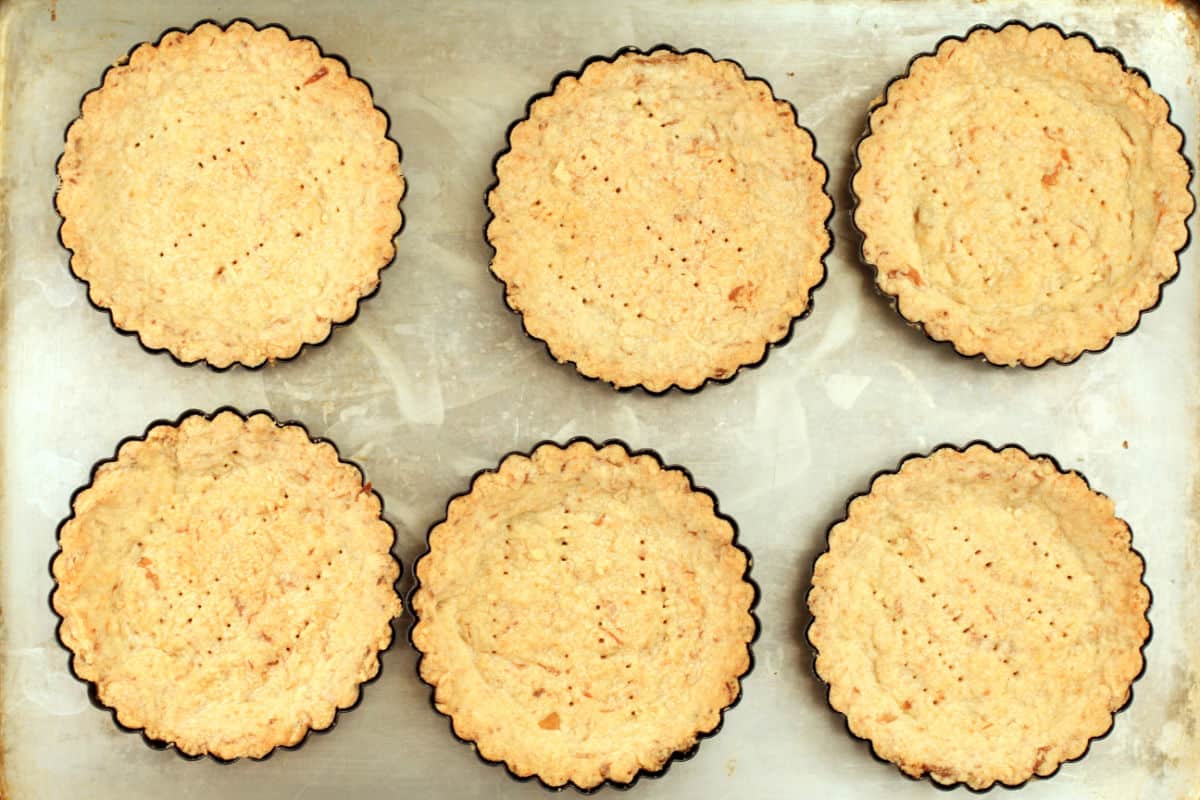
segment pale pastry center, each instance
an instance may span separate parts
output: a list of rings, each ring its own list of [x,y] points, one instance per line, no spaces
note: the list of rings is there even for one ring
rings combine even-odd
[[[1019,317],[1086,306],[1096,288],[1125,286],[1141,267],[1138,244],[1151,239],[1158,221],[1151,183],[1142,180],[1144,163],[1120,118],[1057,93],[1053,85],[1030,84],[1018,88],[969,86],[945,92],[930,113],[942,120],[911,139],[910,157],[912,226],[919,280],[941,288],[952,298],[976,311]]]
[[[478,655],[477,667],[486,684],[522,703],[534,698],[558,716],[545,724],[578,729],[591,713],[613,714],[634,722],[665,711],[659,690],[689,675],[669,665],[678,646],[697,647],[705,626],[705,605],[694,577],[663,544],[657,521],[640,531],[620,508],[573,506],[568,513],[562,507],[524,513],[503,523],[497,547],[485,552],[460,606],[459,635]]]

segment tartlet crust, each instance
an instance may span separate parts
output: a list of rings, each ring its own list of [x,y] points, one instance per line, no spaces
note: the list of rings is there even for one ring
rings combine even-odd
[[[825,225],[833,204],[824,190],[827,170],[814,156],[814,142],[786,101],[775,100],[765,81],[747,79],[739,65],[695,51],[682,54],[661,48],[650,53],[630,52],[588,64],[579,76],[562,76],[550,94],[532,102],[528,116],[511,130],[508,149],[495,164],[497,183],[486,199],[493,216],[485,235],[495,251],[490,269],[505,284],[507,305],[521,314],[528,334],[545,342],[554,358],[620,388],[638,385],[656,393],[674,386],[689,389],[734,375],[739,367],[761,361],[769,344],[785,339],[794,321],[809,309],[811,291],[823,280],[830,237]]]
[[[1068,363],[1087,351],[1099,350],[1136,325],[1142,312],[1157,305],[1162,285],[1178,272],[1178,251],[1189,241],[1185,222],[1195,206],[1189,190],[1190,168],[1182,153],[1182,132],[1170,122],[1168,105],[1139,72],[1125,68],[1113,53],[1099,51],[1087,36],[1013,23],[998,30],[976,28],[965,39],[947,38],[933,54],[915,59],[906,75],[889,85],[885,100],[872,109],[852,183],[857,202],[853,220],[863,235],[863,258],[875,267],[878,289],[895,298],[900,315],[938,341],[950,341],[962,355],[980,355],[993,364],[1036,366],[1051,360]]]
[[[755,594],[743,551],[734,545],[732,524],[715,513],[711,496],[693,489],[683,471],[665,468],[651,455],[631,456],[623,446],[577,442],[565,447],[546,443],[530,455],[509,455],[495,472],[481,473],[468,493],[450,502],[446,519],[429,532],[429,552],[417,562],[411,640],[422,655],[419,675],[434,688],[436,710],[450,717],[457,737],[473,742],[482,758],[504,762],[515,776],[537,776],[547,785],[592,788],[606,781],[627,785],[643,772],[655,772],[720,724],[722,712],[737,700],[757,625],[750,611]]]
[[[808,636],[817,653],[816,670],[829,687],[829,704],[845,716],[852,734],[870,741],[876,753],[911,776],[984,789],[998,782],[1010,785],[1053,773],[1062,762],[1082,756],[1091,739],[1107,733],[1143,667],[1142,647],[1149,636],[1149,591],[1142,582],[1143,561],[1131,547],[1130,531],[1106,496],[1093,491],[1077,473],[1062,473],[1048,457],[1033,458],[1014,446],[997,452],[979,443],[963,451],[947,448],[905,462],[898,472],[877,477],[869,493],[851,501],[847,518],[830,529],[828,550],[817,560],[808,604],[814,618]]]
[[[105,73],[102,85],[84,97],[79,118],[70,125],[58,170],[60,185],[55,204],[64,221],[59,232],[74,274],[89,285],[89,300],[110,313],[115,328],[134,332],[149,350],[167,349],[184,364],[202,360],[219,369],[235,363],[250,366],[296,355],[303,344],[324,341],[334,324],[352,319],[360,299],[375,291],[381,271],[394,257],[393,237],[402,225],[399,203],[404,191],[397,145],[387,137],[387,118],[374,106],[368,86],[348,74],[342,61],[323,56],[311,40],[291,39],[281,27],[257,28],[238,20],[224,29],[206,22],[190,32],[170,31],[156,44],[144,43]]]
[[[337,711],[357,703],[361,685],[379,671],[378,655],[392,640],[391,620],[402,610],[394,586],[400,567],[390,552],[395,533],[381,517],[381,503],[354,466],[341,461],[330,443],[313,443],[298,425],[279,426],[264,413],[244,418],[228,410],[210,419],[190,415],[177,426],[163,423],[119,448],[117,458],[98,467],[91,483],[74,498],[72,516],[60,527],[60,552],[53,561],[53,608],[60,617],[59,639],[71,651],[74,674],[93,684],[100,703],[114,710],[118,723],[190,755],[208,754],[224,759],[264,756],[278,746],[296,745],[309,731],[329,728]]]

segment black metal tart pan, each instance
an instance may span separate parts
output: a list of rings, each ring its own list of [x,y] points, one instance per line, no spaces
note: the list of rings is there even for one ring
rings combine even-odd
[[[582,794],[592,794],[606,788],[629,790],[643,778],[656,779],[664,776],[675,763],[689,760],[695,756],[703,740],[715,736],[723,726],[725,714],[739,703],[742,697],[741,684],[755,667],[753,645],[761,633],[761,623],[754,612],[761,595],[760,586],[751,578],[752,555],[738,540],[739,530],[736,521],[720,511],[714,492],[697,485],[691,473],[684,467],[667,465],[660,454],[652,449],[634,450],[621,439],[607,439],[599,443],[590,437],[576,436],[564,443],[544,439],[527,450],[515,450],[505,454],[496,467],[481,469],[473,475],[466,490],[451,497],[446,502],[443,516],[430,527],[427,533],[425,550],[412,564],[413,585],[406,598],[405,605],[410,615],[409,643],[418,654],[415,669],[418,679],[429,688],[429,707],[446,719],[452,736],[460,742],[471,747],[480,761],[490,766],[503,765],[510,778],[520,783],[535,782],[546,790],[558,792],[570,788]],[[488,760],[478,750],[473,741],[460,737],[454,729],[452,718],[438,709],[436,703],[436,687],[425,681],[421,674],[421,663],[424,656],[413,640],[413,633],[420,618],[415,612],[412,600],[421,587],[417,569],[419,562],[430,554],[429,535],[440,525],[447,520],[451,503],[471,493],[480,477],[498,472],[500,465],[511,456],[531,457],[536,450],[547,445],[564,449],[579,441],[598,449],[612,445],[622,448],[630,457],[649,456],[663,469],[681,472],[685,476],[692,491],[708,496],[712,501],[714,515],[728,523],[733,530],[732,545],[743,553],[747,561],[742,580],[751,586],[753,594],[748,611],[754,623],[754,631],[747,644],[748,666],[738,678],[739,694],[721,710],[717,725],[709,731],[698,732],[696,742],[686,750],[672,754],[658,770],[640,770],[628,783],[606,779],[595,786],[584,788],[571,782],[558,786],[548,784],[535,774],[524,776],[517,774],[502,760]]]
[[[904,772],[892,762],[880,756],[870,738],[860,737],[851,730],[848,717],[833,707],[830,701],[830,684],[817,672],[816,663],[819,650],[811,639],[811,629],[815,621],[810,615],[804,637],[812,656],[810,668],[814,677],[824,689],[826,703],[831,711],[841,718],[846,732],[851,738],[863,743],[875,761],[894,766],[899,774],[909,781],[927,783],[940,790],[951,791],[961,788],[975,794],[984,794],[998,787],[1010,790],[1021,788],[1036,780],[1045,780],[1056,775],[1064,764],[1077,762],[1087,756],[1093,743],[1107,737],[1112,731],[1117,716],[1132,704],[1134,693],[1133,685],[1144,675],[1146,668],[1145,651],[1154,634],[1149,614],[1153,605],[1153,595],[1145,580],[1145,557],[1130,542],[1130,550],[1142,564],[1140,583],[1147,589],[1148,601],[1145,616],[1148,626],[1147,635],[1140,646],[1141,668],[1130,682],[1128,696],[1123,704],[1113,711],[1109,726],[1105,731],[1089,738],[1084,750],[1077,756],[1060,762],[1054,771],[1044,776],[1034,775],[1016,784],[1009,784],[998,781],[984,788],[974,788],[964,782],[942,783],[931,777],[928,773],[921,777],[915,777]],[[826,547],[815,558],[809,572],[809,589],[805,596],[806,612],[812,591],[812,579],[818,560],[829,551],[829,536],[834,528],[849,518],[851,504],[859,498],[869,495],[876,481],[883,476],[896,475],[908,461],[927,458],[946,449],[961,453],[974,446],[981,445],[996,453],[1009,449],[1016,449],[1033,460],[1047,459],[1061,475],[1076,474],[1083,480],[1085,487],[1096,494],[1107,497],[1092,487],[1086,476],[1075,470],[1065,470],[1056,458],[1047,454],[1032,454],[1020,445],[1010,443],[997,447],[986,441],[977,439],[960,446],[948,443],[941,444],[926,452],[915,452],[904,456],[894,468],[880,470],[872,476],[866,490],[852,495],[846,502],[841,518],[830,525],[825,534]]]
[[[51,203],[60,221],[56,233],[58,244],[69,253],[68,270],[73,278],[84,285],[87,302],[92,308],[105,314],[112,329],[121,335],[135,338],[142,350],[150,354],[166,353],[177,365],[187,367],[202,364],[213,372],[225,372],[236,366],[248,370],[259,370],[266,366],[290,361],[299,357],[306,349],[320,347],[328,343],[336,329],[350,325],[357,319],[363,302],[377,295],[382,284],[382,273],[396,262],[396,251],[394,245],[392,258],[378,269],[380,280],[370,292],[357,298],[353,313],[345,320],[331,323],[329,331],[321,340],[314,342],[303,342],[292,355],[265,359],[255,364],[248,365],[236,360],[225,366],[214,366],[203,358],[187,361],[182,360],[166,347],[156,348],[146,345],[137,330],[126,329],[117,325],[111,309],[97,304],[91,299],[90,282],[78,276],[71,263],[76,253],[62,241],[62,228],[66,220],[57,207],[57,189]],[[102,89],[109,71],[126,63],[138,48],[148,43],[158,47],[167,35],[175,33],[191,34],[202,25],[213,24],[224,30],[238,22],[249,24],[258,31],[273,27],[281,29],[293,41],[307,41],[315,46],[320,57],[336,60],[345,67],[347,75],[364,84],[374,102],[375,92],[366,80],[352,73],[346,59],[337,54],[325,52],[316,40],[308,36],[296,36],[284,25],[276,22],[261,26],[249,19],[236,17],[223,24],[211,19],[200,19],[189,29],[174,27],[163,30],[155,40],[135,43],[117,63],[106,68],[96,86],[84,93],[79,104],[80,114],[65,127],[63,135],[64,151],[55,161],[55,174],[65,153],[65,145],[70,128],[82,115],[83,105],[89,95]],[[398,163],[403,164],[404,156],[402,147],[391,135],[392,122],[388,111],[377,105],[373,108],[383,115],[386,123],[383,136],[397,146]],[[403,214],[402,206],[409,189],[409,179],[405,177],[401,196],[397,206],[401,211],[401,225],[391,234],[393,242],[405,229],[408,217]]]
[[[651,396],[662,396],[675,390],[685,394],[695,394],[710,384],[724,384],[733,381],[743,370],[757,368],[765,363],[772,349],[786,345],[792,337],[796,323],[806,318],[812,313],[815,302],[815,294],[825,283],[828,276],[827,259],[835,244],[831,223],[835,210],[832,196],[829,191],[829,167],[817,154],[817,138],[812,130],[800,124],[795,106],[791,102],[777,96],[771,84],[764,78],[748,75],[741,63],[733,59],[718,59],[705,49],[695,48],[680,50],[669,44],[661,43],[644,50],[634,46],[622,47],[609,56],[597,55],[587,58],[578,69],[564,71],[555,76],[548,90],[534,95],[527,101],[524,114],[508,126],[505,136],[505,146],[492,159],[492,182],[484,192],[483,201],[487,214],[483,229],[483,238],[490,252],[488,272],[501,286],[501,297],[506,309],[521,318],[522,333],[527,338],[542,345],[546,355],[554,363],[572,366],[580,376],[597,383],[607,383],[619,392],[642,391]],[[831,200],[831,208],[823,223],[829,244],[819,258],[822,270],[821,278],[809,289],[809,299],[805,310],[790,320],[785,334],[776,341],[767,343],[762,357],[756,361],[738,366],[729,375],[722,377],[708,377],[697,386],[688,388],[673,384],[661,390],[651,390],[640,384],[620,386],[605,379],[582,372],[575,361],[556,359],[547,341],[531,334],[525,324],[522,312],[512,307],[507,297],[507,283],[492,270],[491,264],[497,251],[488,235],[488,229],[495,218],[489,204],[489,197],[499,184],[497,164],[512,148],[511,136],[514,130],[529,119],[534,104],[541,99],[553,96],[563,78],[579,79],[588,67],[597,62],[613,63],[622,56],[633,54],[647,56],[662,51],[682,56],[697,52],[718,63],[725,62],[734,64],[747,81],[765,83],[773,101],[786,101],[796,127],[808,134],[813,143],[812,157],[826,173],[821,192]]]
[[[244,421],[255,414],[267,415],[277,427],[298,427],[312,444],[328,444],[333,448],[339,462],[354,467],[363,479],[366,473],[357,462],[343,458],[333,442],[325,438],[312,436],[304,424],[296,421],[279,421],[271,412],[260,409],[245,413],[233,407],[224,406],[208,413],[194,409],[185,411],[174,420],[158,419],[148,424],[142,434],[125,437],[115,446],[113,456],[96,462],[90,470],[88,482],[73,492],[69,503],[71,511],[56,527],[56,542],[60,542],[62,529],[74,516],[74,504],[77,497],[93,485],[97,472],[105,465],[116,461],[122,447],[129,442],[145,441],[151,431],[160,426],[177,427],[189,418],[199,416],[208,421],[225,412],[232,412]],[[89,700],[95,708],[109,712],[116,727],[123,732],[139,734],[147,746],[155,750],[171,750],[184,760],[195,761],[206,757],[220,764],[230,764],[242,759],[227,759],[211,754],[191,754],[178,749],[172,742],[149,737],[143,728],[133,728],[123,725],[118,719],[116,709],[105,704],[100,700],[96,683],[82,678],[75,671],[74,662],[75,654],[61,639],[63,618],[54,607],[53,599],[58,587],[52,566],[62,552],[61,543],[49,562],[49,570],[54,586],[48,597],[48,604],[57,621],[55,627],[55,639],[68,654],[68,667],[72,676],[86,685]],[[336,709],[332,720],[327,727],[318,729],[310,728],[300,740],[294,744],[277,746],[263,756],[247,758],[251,761],[264,761],[280,750],[297,750],[307,742],[312,734],[324,734],[334,729],[341,715],[357,708],[362,700],[365,686],[377,681],[382,674],[383,662],[379,657],[377,673],[359,684],[356,699],[348,706]],[[397,537],[396,527],[384,517],[383,497],[371,488],[380,503],[380,518],[392,531],[391,557],[398,567],[398,574],[392,589],[399,598],[399,586],[403,576],[403,565],[394,553]],[[386,646],[377,651],[378,657],[389,649],[394,641],[394,631]]]
[[[853,168],[848,178],[848,193],[851,200],[850,221],[859,241],[858,250],[859,260],[871,270],[872,284],[877,294],[886,300],[900,318],[931,342],[950,346],[955,354],[967,360],[984,362],[993,366],[1011,366],[992,361],[983,353],[963,353],[951,339],[937,339],[929,333],[923,323],[909,319],[900,312],[898,295],[885,292],[878,284],[879,269],[865,254],[866,233],[858,226],[857,215],[860,199],[854,188],[854,181],[862,167],[859,148],[874,133],[870,119],[875,110],[887,104],[890,91],[894,84],[909,77],[914,64],[922,59],[935,57],[942,45],[949,41],[963,42],[975,32],[983,30],[997,32],[1008,25],[1018,25],[1030,31],[1047,27],[1066,37],[1083,37],[1096,52],[1113,56],[1125,72],[1138,76],[1152,88],[1148,75],[1141,70],[1128,65],[1122,53],[1111,47],[1100,46],[1090,34],[1078,30],[1069,34],[1056,24],[1046,22],[1033,26],[1019,19],[1011,19],[998,26],[983,24],[975,25],[962,35],[947,35],[938,40],[932,50],[916,54],[909,61],[903,73],[895,76],[888,81],[882,93],[880,102],[872,105],[868,112],[864,130],[853,147]],[[1117,332],[1099,349],[1085,349],[1070,359],[1060,361],[1052,358],[1034,366],[1019,364],[1024,369],[1040,369],[1050,364],[1068,365],[1077,362],[1085,353],[1099,353],[1108,349],[1118,337],[1130,335],[1138,328],[1144,315],[1157,308],[1162,303],[1163,289],[1178,278],[1180,269],[1174,275],[1159,284],[1157,296],[1154,303],[1140,311],[1138,319],[1129,330]],[[1184,242],[1175,252],[1177,264],[1180,256],[1190,245],[1192,236],[1188,223],[1196,207],[1195,195],[1190,187],[1196,169],[1187,155],[1186,134],[1170,117],[1171,105],[1164,95],[1168,108],[1168,122],[1181,134],[1180,154],[1189,170],[1188,191],[1193,201],[1192,210],[1184,220],[1185,234]]]

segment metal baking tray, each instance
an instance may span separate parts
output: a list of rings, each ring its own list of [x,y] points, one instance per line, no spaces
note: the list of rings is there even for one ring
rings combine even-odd
[[[360,3],[20,0],[0,5],[0,180],[4,462],[0,565],[3,798],[243,798],[540,797],[546,790],[482,763],[430,707],[402,617],[382,674],[334,730],[262,762],[189,761],[150,748],[91,705],[55,638],[47,565],[72,492],[122,438],[189,408],[266,408],[336,442],[384,497],[406,571],[423,549],[426,530],[476,471],[543,439],[620,438],[688,468],[738,523],[741,543],[754,554],[762,630],[741,702],[691,759],[631,790],[643,797],[932,797],[931,783],[908,781],[848,735],[811,670],[804,605],[813,560],[846,500],[908,453],[979,438],[1052,454],[1114,499],[1146,561],[1154,635],[1132,705],[1083,759],[1018,790],[1023,798],[1194,799],[1200,789],[1200,593],[1196,478],[1199,450],[1200,280],[1195,246],[1181,256],[1181,274],[1134,334],[1069,366],[1008,370],[960,358],[908,328],[874,291],[847,217],[849,172],[868,104],[914,55],[979,23],[1052,22],[1119,50],[1169,100],[1194,162],[1198,128],[1197,12],[1186,3],[1144,0],[1008,2],[843,0],[611,0],[605,3]],[[54,164],[82,96],[117,57],[168,28],[239,17],[282,25],[346,59],[390,116],[409,187],[396,261],[355,322],[295,360],[256,371],[185,368],[114,333],[71,275],[56,235]],[[815,310],[761,367],[695,394],[618,393],[553,362],[506,308],[488,271],[482,196],[509,125],[558,73],[628,45],[646,48],[662,42],[736,60],[795,105],[831,172],[836,242]]]

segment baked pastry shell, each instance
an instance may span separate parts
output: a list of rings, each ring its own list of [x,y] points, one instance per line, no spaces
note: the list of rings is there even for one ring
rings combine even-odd
[[[209,422],[224,412],[231,412],[244,422],[251,416],[266,415],[276,427],[298,427],[312,445],[327,444],[333,448],[339,462],[354,467],[362,479],[366,473],[358,463],[342,457],[335,443],[325,438],[312,436],[305,425],[297,421],[279,421],[271,412],[260,409],[245,413],[231,406],[224,406],[209,412],[193,409],[182,412],[175,420],[160,419],[149,422],[142,434],[124,437],[114,448],[113,456],[96,462],[90,470],[88,481],[73,492],[69,502],[71,511],[57,526],[55,536],[59,546],[48,565],[54,587],[48,596],[48,604],[57,621],[55,627],[55,639],[68,655],[68,668],[72,677],[86,685],[89,700],[96,709],[109,712],[116,727],[124,733],[140,734],[144,743],[153,750],[170,750],[185,761],[195,761],[206,758],[221,764],[232,764],[243,758],[226,759],[211,753],[193,754],[184,752],[168,741],[149,737],[143,728],[133,728],[122,724],[118,718],[117,709],[101,702],[96,682],[79,677],[74,665],[75,654],[62,639],[61,630],[64,619],[53,606],[53,599],[59,585],[53,571],[54,563],[62,552],[61,533],[66,524],[75,518],[74,507],[76,498],[93,485],[98,472],[103,466],[115,462],[122,447],[129,442],[146,440],[151,430],[162,425],[177,427],[190,418],[198,416]],[[359,684],[356,698],[350,706],[335,708],[332,720],[325,728],[310,728],[296,744],[277,746],[264,755],[244,757],[251,761],[264,761],[280,750],[297,750],[307,742],[312,734],[324,734],[335,728],[341,715],[357,708],[363,699],[364,687],[378,680],[383,670],[383,660],[378,658],[378,667],[374,675]],[[390,555],[398,569],[398,575],[391,587],[399,598],[399,586],[403,578],[403,565],[394,553],[397,540],[396,528],[384,515],[383,496],[371,489],[380,504],[380,518],[392,532]],[[388,650],[395,641],[394,627],[388,644],[376,652],[377,657]]]
[[[1099,45],[1091,35],[1082,31],[1067,32],[1054,23],[1045,22],[1032,26],[1020,19],[1011,19],[997,26],[977,24],[961,35],[947,35],[938,40],[931,50],[915,54],[909,61],[904,71],[888,81],[878,101],[868,110],[866,124],[853,149],[853,168],[847,180],[848,193],[851,201],[850,222],[858,238],[859,262],[870,268],[873,288],[878,295],[884,298],[901,319],[931,342],[950,346],[955,354],[967,360],[981,361],[993,366],[1007,367],[1011,365],[993,361],[984,353],[971,354],[963,352],[953,340],[935,338],[921,322],[906,317],[900,310],[898,295],[886,292],[878,284],[879,268],[865,254],[866,232],[858,226],[857,215],[860,199],[854,188],[854,181],[862,167],[859,148],[874,133],[870,117],[876,108],[886,105],[893,85],[910,76],[913,65],[920,59],[935,56],[944,43],[952,40],[962,42],[979,30],[997,32],[1008,25],[1018,25],[1030,31],[1046,28],[1056,31],[1064,37],[1083,37],[1097,53],[1114,56],[1123,71],[1141,78],[1152,89],[1149,77],[1144,71],[1128,65],[1122,53],[1114,48]],[[1115,333],[1101,348],[1085,349],[1066,361],[1049,358],[1034,366],[1018,363],[1023,369],[1040,369],[1052,363],[1065,366],[1077,362],[1084,354],[1105,352],[1120,337],[1132,334],[1140,325],[1144,315],[1156,309],[1161,304],[1164,288],[1176,280],[1181,272],[1178,268],[1172,276],[1159,283],[1155,302],[1140,311],[1137,320],[1130,329]],[[1183,244],[1175,251],[1176,263],[1183,252],[1190,246],[1192,237],[1189,222],[1196,209],[1196,196],[1191,187],[1196,167],[1187,155],[1188,147],[1185,131],[1171,119],[1172,108],[1168,99],[1163,96],[1168,108],[1168,123],[1180,133],[1181,141],[1179,153],[1188,168],[1188,193],[1192,200],[1192,211],[1184,218],[1185,236]]]
[[[728,62],[735,65],[747,81],[760,81],[766,85],[773,101],[786,101],[795,125],[809,135],[813,142],[812,158],[824,169],[825,178],[821,186],[822,192],[832,199],[829,189],[830,171],[826,162],[817,155],[817,139],[812,130],[800,123],[794,103],[776,95],[774,88],[765,78],[749,75],[741,63],[731,58],[718,59],[702,47],[681,50],[667,43],[661,43],[644,50],[632,45],[622,47],[609,56],[595,55],[586,59],[578,69],[562,71],[554,77],[548,90],[534,95],[526,102],[524,114],[509,125],[505,134],[505,145],[492,159],[492,181],[482,195],[486,216],[483,228],[483,238],[490,251],[488,272],[501,286],[501,298],[507,310],[520,318],[522,332],[526,338],[541,344],[547,357],[554,363],[572,367],[581,378],[597,383],[607,383],[618,392],[641,391],[651,396],[661,396],[675,391],[694,395],[710,384],[725,384],[734,380],[743,370],[757,368],[765,363],[772,349],[786,345],[792,338],[796,323],[808,317],[813,311],[816,293],[826,282],[828,275],[827,259],[836,244],[831,224],[836,208],[833,202],[823,224],[829,243],[819,259],[822,271],[820,279],[808,290],[809,298],[805,310],[790,320],[785,334],[777,341],[767,343],[761,358],[754,362],[741,365],[723,378],[708,377],[697,386],[688,388],[673,384],[661,390],[652,390],[639,383],[621,386],[597,376],[585,375],[574,360],[559,361],[552,353],[548,342],[530,333],[522,312],[510,305],[507,294],[508,283],[493,271],[491,266],[497,251],[488,234],[488,230],[495,216],[488,203],[491,192],[499,186],[498,162],[512,150],[512,132],[521,124],[529,120],[533,104],[554,94],[564,78],[580,78],[587,68],[596,62],[613,63],[622,56],[633,54],[647,56],[664,51],[676,55],[701,54],[717,62]]]
[[[403,603],[411,619],[408,634],[408,642],[418,654],[414,669],[418,678],[429,690],[429,705],[436,713],[446,718],[451,735],[460,742],[469,745],[481,762],[490,766],[502,765],[511,779],[519,783],[536,782],[543,789],[560,793],[569,788],[581,794],[590,795],[607,788],[625,791],[632,788],[643,778],[654,779],[664,777],[674,763],[690,760],[696,755],[702,741],[718,734],[723,726],[726,713],[742,700],[741,685],[755,667],[753,647],[761,632],[761,622],[755,613],[761,594],[760,588],[751,576],[752,556],[748,549],[738,541],[739,529],[735,520],[720,511],[717,499],[713,492],[696,484],[692,473],[684,467],[667,464],[658,452],[649,448],[634,450],[624,440],[612,438],[599,442],[587,436],[576,436],[563,443],[552,440],[541,440],[528,450],[513,450],[501,457],[496,466],[479,470],[471,477],[467,489],[449,498],[446,502],[442,517],[431,525],[426,535],[426,548],[412,564],[413,584]],[[673,753],[658,770],[639,770],[629,782],[619,782],[607,778],[592,787],[581,787],[570,781],[560,786],[549,785],[537,774],[523,776],[516,773],[502,760],[491,760],[482,755],[472,740],[459,736],[454,728],[452,717],[439,710],[436,703],[436,686],[425,681],[420,672],[424,654],[413,641],[413,633],[420,620],[412,601],[421,586],[417,566],[431,551],[429,535],[448,518],[450,505],[456,500],[471,494],[478,480],[485,475],[497,473],[500,465],[511,456],[531,457],[543,445],[565,450],[579,441],[598,449],[616,445],[630,457],[650,456],[660,468],[681,472],[686,478],[691,491],[706,495],[713,501],[713,514],[731,526],[733,534],[730,544],[742,552],[746,560],[746,568],[740,579],[751,586],[753,593],[748,612],[754,624],[754,631],[747,644],[748,666],[738,678],[739,691],[736,697],[720,711],[718,725],[706,732],[698,732],[695,742],[686,750]]]
[[[75,252],[63,242],[62,229],[67,219],[57,207],[57,189],[51,203],[59,219],[56,236],[60,246],[69,253],[68,270],[73,278],[85,286],[85,299],[92,308],[105,314],[112,329],[123,336],[133,337],[144,352],[151,354],[166,353],[178,366],[187,367],[202,364],[213,372],[225,372],[235,367],[245,370],[258,370],[269,365],[290,361],[300,357],[306,349],[320,347],[328,343],[336,329],[352,324],[360,313],[362,303],[378,294],[382,284],[382,272],[396,262],[395,247],[391,260],[379,267],[380,280],[372,291],[358,298],[353,313],[344,321],[331,323],[329,331],[324,338],[316,342],[303,342],[294,354],[282,357],[268,358],[256,364],[247,365],[236,360],[225,366],[215,366],[203,358],[187,361],[182,360],[166,347],[156,348],[146,345],[138,331],[122,328],[116,324],[112,309],[97,304],[91,299],[90,282],[80,277],[71,265]],[[345,67],[347,75],[365,85],[374,102],[375,94],[373,87],[362,77],[354,74],[345,58],[337,54],[326,52],[314,38],[307,36],[296,36],[283,24],[274,22],[261,26],[248,18],[236,17],[224,23],[211,19],[201,19],[188,29],[173,27],[163,30],[156,39],[136,43],[115,63],[104,70],[97,85],[85,92],[79,102],[79,113],[66,127],[63,134],[64,150],[55,161],[55,175],[65,152],[68,131],[82,115],[83,104],[89,95],[102,89],[110,71],[115,67],[125,64],[137,49],[144,44],[160,46],[164,37],[174,33],[190,34],[203,25],[210,24],[225,30],[237,22],[245,23],[260,31],[269,28],[280,28],[290,40],[309,42],[316,47],[319,57],[336,60]],[[397,140],[391,135],[392,121],[387,111],[376,104],[373,109],[382,114],[386,122],[384,137],[397,147],[398,160],[402,165],[405,153]],[[407,224],[407,216],[403,212],[403,202],[408,193],[410,181],[405,177],[398,206],[401,211],[401,224],[392,234],[393,240],[403,232]]]
[[[856,493],[848,498],[841,516],[828,527],[825,534],[825,548],[814,559],[809,572],[809,588],[805,595],[804,614],[808,615],[804,637],[812,657],[809,667],[814,677],[824,688],[825,699],[829,709],[840,717],[848,736],[865,744],[872,758],[880,763],[893,766],[897,772],[909,781],[929,784],[939,790],[948,792],[962,789],[977,795],[987,794],[996,788],[1019,789],[1036,780],[1046,780],[1057,775],[1063,765],[1080,761],[1088,755],[1092,744],[1105,738],[1112,732],[1117,716],[1132,705],[1134,694],[1133,686],[1145,673],[1147,664],[1145,652],[1153,636],[1153,625],[1150,619],[1150,612],[1153,606],[1153,593],[1145,581],[1145,557],[1131,543],[1130,550],[1143,565],[1138,579],[1147,592],[1148,598],[1145,616],[1148,627],[1146,636],[1139,648],[1141,668],[1130,682],[1128,697],[1122,705],[1112,712],[1109,727],[1102,733],[1089,737],[1082,752],[1076,757],[1062,760],[1048,776],[1033,775],[1020,783],[1011,784],[998,780],[985,788],[974,788],[965,782],[941,783],[935,780],[927,773],[921,777],[915,777],[905,772],[897,765],[881,756],[869,738],[859,736],[851,730],[848,715],[834,708],[830,699],[831,685],[818,672],[816,666],[819,650],[810,637],[814,621],[809,606],[817,561],[830,550],[829,537],[834,528],[849,519],[851,504],[859,498],[867,496],[878,479],[885,476],[898,474],[903,466],[910,461],[929,457],[943,450],[950,450],[960,453],[980,444],[996,454],[1008,449],[1015,449],[1033,460],[1046,459],[1062,474],[1074,473],[1080,477],[1088,490],[1106,497],[1092,487],[1086,476],[1076,470],[1065,470],[1054,456],[1042,453],[1033,454],[1018,444],[1006,444],[998,447],[984,440],[975,439],[962,445],[943,443],[926,452],[914,452],[904,456],[894,468],[880,470],[871,476],[866,490]]]

